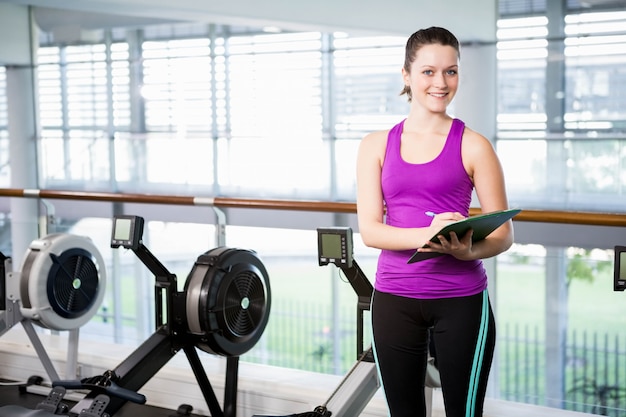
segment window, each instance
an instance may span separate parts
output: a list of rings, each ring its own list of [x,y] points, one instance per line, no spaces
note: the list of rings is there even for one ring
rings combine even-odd
[[[566,16],[566,35],[564,52],[566,69],[565,110],[564,118],[565,130],[589,132],[601,136],[615,132],[626,132],[626,71],[625,67],[626,59],[626,18],[626,11],[623,12],[574,14]]]
[[[332,110],[332,134],[335,138],[335,146],[336,184],[338,197],[348,200],[355,200],[356,178],[356,154],[360,139],[372,131],[387,129],[399,122],[406,116],[408,109],[407,98],[399,95],[402,88],[401,69],[403,65],[405,37],[350,37],[344,34],[335,34],[333,41],[331,94]]]
[[[125,131],[129,129],[130,121],[129,71],[128,48],[125,43],[108,45],[102,44],[59,47],[53,46],[40,48],[38,55],[39,64],[38,70],[40,118],[42,133],[40,149],[43,186],[68,185],[87,182],[110,184],[111,168],[109,142],[112,130]]]
[[[548,43],[546,39],[547,33],[547,19],[543,17],[504,19],[498,21],[498,38],[497,49],[498,71],[498,113],[497,117],[499,136],[504,137],[523,131],[525,135],[543,134],[546,128],[545,89],[546,79],[546,60]]]
[[[229,125],[227,135],[219,138],[218,148],[219,160],[224,162],[218,169],[220,189],[227,193],[257,194],[261,191],[280,197],[290,196],[301,197],[312,196],[329,197],[326,192],[330,187],[328,148],[323,140],[323,115],[324,105],[321,84],[323,73],[322,41],[320,33],[306,33],[292,34],[265,34],[231,37],[225,44],[225,66],[228,85],[226,93],[228,103],[226,109]]]
[[[551,27],[546,16],[518,17],[503,17],[498,23],[498,135],[497,146],[504,168],[511,200],[524,207],[622,211],[625,203],[623,180],[626,176],[622,151],[626,134],[626,72],[624,68],[626,44],[626,11],[598,12],[575,9],[565,16],[563,33],[550,33]]]
[[[188,132],[211,132],[213,114],[211,82],[213,78],[210,41],[206,38],[160,41],[145,41],[142,45],[143,80],[141,90],[141,94],[145,101],[146,130],[150,132],[175,132],[177,137],[184,138]]]
[[[8,112],[7,105],[6,82],[6,72],[5,68],[0,66],[0,187],[8,187],[10,183],[9,154],[8,125]]]

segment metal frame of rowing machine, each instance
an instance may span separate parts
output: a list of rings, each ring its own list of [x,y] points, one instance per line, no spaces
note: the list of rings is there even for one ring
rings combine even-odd
[[[184,328],[185,318],[178,316],[175,312],[184,312],[185,293],[177,292],[177,283],[176,276],[168,271],[162,264],[141,242],[137,247],[131,248],[136,255],[155,276],[155,321],[156,331],[109,374],[113,376],[115,384],[131,391],[137,391],[144,385],[174,356],[182,349],[185,353],[210,411],[212,417],[235,417],[239,356],[227,357],[224,400],[224,409],[221,408],[196,349],[194,340],[189,336]],[[101,391],[96,386],[69,411],[78,415],[84,409],[88,409]],[[110,401],[106,409],[107,413],[112,416],[128,401],[129,397],[110,396]],[[166,311],[162,310],[164,302]]]
[[[366,350],[364,346],[364,312],[369,310],[373,291],[373,287],[355,260],[352,261],[350,266],[343,264],[337,265],[343,272],[357,296],[357,334],[356,343],[357,361],[340,383],[322,408],[331,411],[333,417],[358,417],[379,387],[378,377],[371,346]]]
[[[331,411],[333,417],[358,417],[380,386],[371,346],[366,352],[364,348],[364,311],[370,310],[373,287],[356,261],[352,258],[350,266],[340,263],[335,265],[343,271],[357,296],[357,363],[351,368],[327,401],[325,405],[319,407],[315,410],[326,415],[327,410]],[[427,416],[432,415],[432,387],[426,385],[425,392]]]

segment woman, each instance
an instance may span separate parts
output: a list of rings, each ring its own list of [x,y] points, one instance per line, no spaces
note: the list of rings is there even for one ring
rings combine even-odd
[[[365,245],[380,249],[371,311],[374,351],[383,389],[392,417],[425,416],[424,382],[431,327],[447,417],[470,417],[482,415],[484,396],[495,343],[495,324],[487,291],[487,276],[481,260],[505,252],[513,243],[513,232],[510,220],[481,241],[472,242],[472,230],[461,236],[452,233],[448,240],[439,235],[439,243],[428,242],[429,248],[422,248],[444,225],[468,217],[474,189],[483,213],[507,209],[508,205],[502,168],[493,147],[485,137],[464,126],[463,122],[448,115],[447,108],[458,90],[460,50],[457,38],[445,28],[433,27],[417,31],[407,41],[402,75],[410,106],[408,117],[389,130],[374,132],[364,137],[360,145],[357,163],[357,205],[359,229]],[[416,248],[424,252],[435,251],[445,255],[410,264],[406,263]]]

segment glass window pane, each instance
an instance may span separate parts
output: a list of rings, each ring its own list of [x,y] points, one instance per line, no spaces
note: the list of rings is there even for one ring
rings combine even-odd
[[[219,158],[219,185],[225,193],[243,193],[256,195],[267,192],[276,196],[328,196],[330,191],[328,149],[323,139],[322,124],[322,92],[320,88],[322,69],[321,39],[318,33],[290,35],[265,35],[232,37],[226,47],[229,53],[226,64],[229,83],[227,112],[230,129],[230,140],[221,140],[218,148]]]
[[[8,132],[8,113],[6,87],[6,72],[5,67],[0,66],[0,187],[8,187],[10,184],[9,147]]]
[[[164,131],[177,132],[183,138],[187,132],[202,131],[211,133],[213,117],[212,92],[212,76],[210,42],[208,38],[195,39],[143,42],[143,83],[141,94],[145,101],[145,109],[146,127],[148,131]]]

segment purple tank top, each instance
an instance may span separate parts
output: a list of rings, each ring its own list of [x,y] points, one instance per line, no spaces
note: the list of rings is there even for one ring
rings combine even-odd
[[[440,154],[431,161],[419,164],[411,164],[402,159],[400,149],[404,121],[393,127],[388,134],[386,153],[382,168],[382,190],[386,208],[385,223],[398,227],[427,227],[433,219],[425,212],[438,212],[457,211],[467,217],[472,197],[473,185],[463,166],[461,152],[461,143],[465,125],[461,120],[454,119],[444,146]],[[484,290],[487,286],[487,276],[481,260],[469,261],[461,261],[449,255],[442,256],[419,262],[406,264],[414,250],[400,251],[382,250],[379,257],[375,283],[375,288],[379,291],[412,298],[444,298],[474,295]]]

